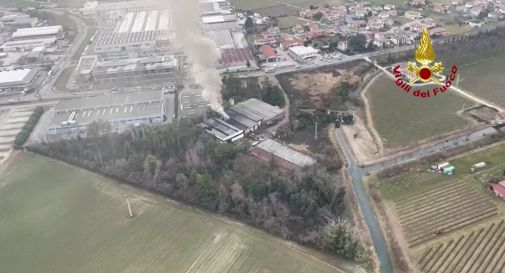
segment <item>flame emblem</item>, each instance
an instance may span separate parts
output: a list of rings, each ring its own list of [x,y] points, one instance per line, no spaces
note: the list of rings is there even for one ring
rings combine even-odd
[[[434,62],[436,58],[435,53],[432,47],[432,43],[427,28],[423,28],[422,34],[420,42],[415,52],[414,57],[417,62],[421,64],[419,67],[415,62],[408,62],[408,66],[407,71],[414,77],[409,83],[414,83],[419,81],[424,82],[434,82],[440,84],[437,78],[433,77],[435,75],[439,75],[443,71],[443,67],[441,62],[433,63],[435,64],[432,66],[429,65]]]

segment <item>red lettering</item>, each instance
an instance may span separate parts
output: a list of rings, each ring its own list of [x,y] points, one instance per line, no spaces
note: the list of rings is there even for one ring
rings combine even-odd
[[[393,73],[397,75],[400,74],[401,74],[399,70],[400,66],[401,65],[397,65],[393,70]]]
[[[438,88],[434,88],[432,91],[434,96],[436,96],[438,94],[439,90]]]
[[[451,72],[454,74],[458,73],[457,72],[457,68],[454,64],[451,68]]]

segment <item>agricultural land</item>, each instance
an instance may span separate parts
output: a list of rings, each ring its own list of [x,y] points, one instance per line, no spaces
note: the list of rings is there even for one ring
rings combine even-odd
[[[464,107],[471,107],[473,103],[452,93],[448,92],[433,98],[421,99],[405,93],[395,85],[391,79],[384,75],[382,75],[371,83],[367,88],[366,96],[374,127],[377,131],[385,147],[388,148],[415,145],[418,142],[442,135],[451,133],[456,130],[467,129],[472,125],[472,121],[457,113]],[[424,86],[423,89],[428,90],[434,88],[431,86]]]
[[[449,161],[456,167],[456,173],[452,176],[446,176],[428,171],[429,166],[419,166],[415,169],[393,178],[381,182],[379,190],[385,201],[386,206],[392,208],[394,221],[393,225],[398,224],[411,256],[423,273],[463,272],[467,273],[502,272],[504,268],[505,246],[503,232],[505,228],[505,210],[504,201],[487,190],[487,182],[503,178],[505,166],[505,144],[500,143]],[[473,173],[469,172],[470,167],[477,162],[485,162],[487,166]]]
[[[0,184],[0,260],[3,272],[146,272],[339,272],[365,272],[358,268],[350,268],[336,260],[276,238],[254,229],[237,223],[171,202],[80,169],[39,156],[30,154],[21,154],[4,172]],[[131,219],[127,218],[126,198],[130,199],[135,217]]]
[[[505,96],[503,88],[505,85],[505,79],[503,76],[503,68],[505,61],[505,51],[501,51],[497,55],[480,60],[479,61],[461,65],[459,67],[461,71],[460,86],[463,89],[470,91],[479,96],[495,103],[501,106],[505,106]]]

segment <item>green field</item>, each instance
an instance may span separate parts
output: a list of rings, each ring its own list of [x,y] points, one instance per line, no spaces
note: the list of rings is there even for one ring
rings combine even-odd
[[[406,93],[395,85],[393,80],[384,75],[378,78],[369,88],[366,96],[369,102],[374,125],[386,147],[395,147],[407,145],[412,145],[419,141],[428,139],[443,134],[449,133],[455,130],[463,129],[471,123],[456,113],[464,107],[469,107],[472,103],[450,92],[434,97],[424,99],[415,97]],[[432,86],[425,86],[422,90],[429,90],[433,88]]]
[[[157,272],[305,272],[345,272],[336,267],[336,260],[276,238],[255,229],[183,206],[112,181],[86,171],[39,156],[30,154],[24,154],[19,156],[5,172],[0,180],[0,263],[2,272],[72,273]],[[136,216],[132,219],[127,218],[126,198],[129,198]]]
[[[505,77],[502,76],[505,72],[505,52],[502,52],[493,57],[484,59],[470,64],[463,65],[459,65],[460,72],[460,86],[462,89],[470,91],[481,97],[489,100],[501,106],[505,106],[505,91],[503,87],[505,86]]]

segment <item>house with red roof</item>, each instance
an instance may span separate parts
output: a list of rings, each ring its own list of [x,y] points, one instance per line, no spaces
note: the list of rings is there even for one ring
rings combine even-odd
[[[495,184],[491,184],[489,185],[489,189],[497,196],[503,199],[505,199],[505,180]]]
[[[278,61],[277,60],[277,54],[273,47],[269,45],[263,45],[260,47],[260,51],[262,55],[262,60],[267,63],[274,62]]]

